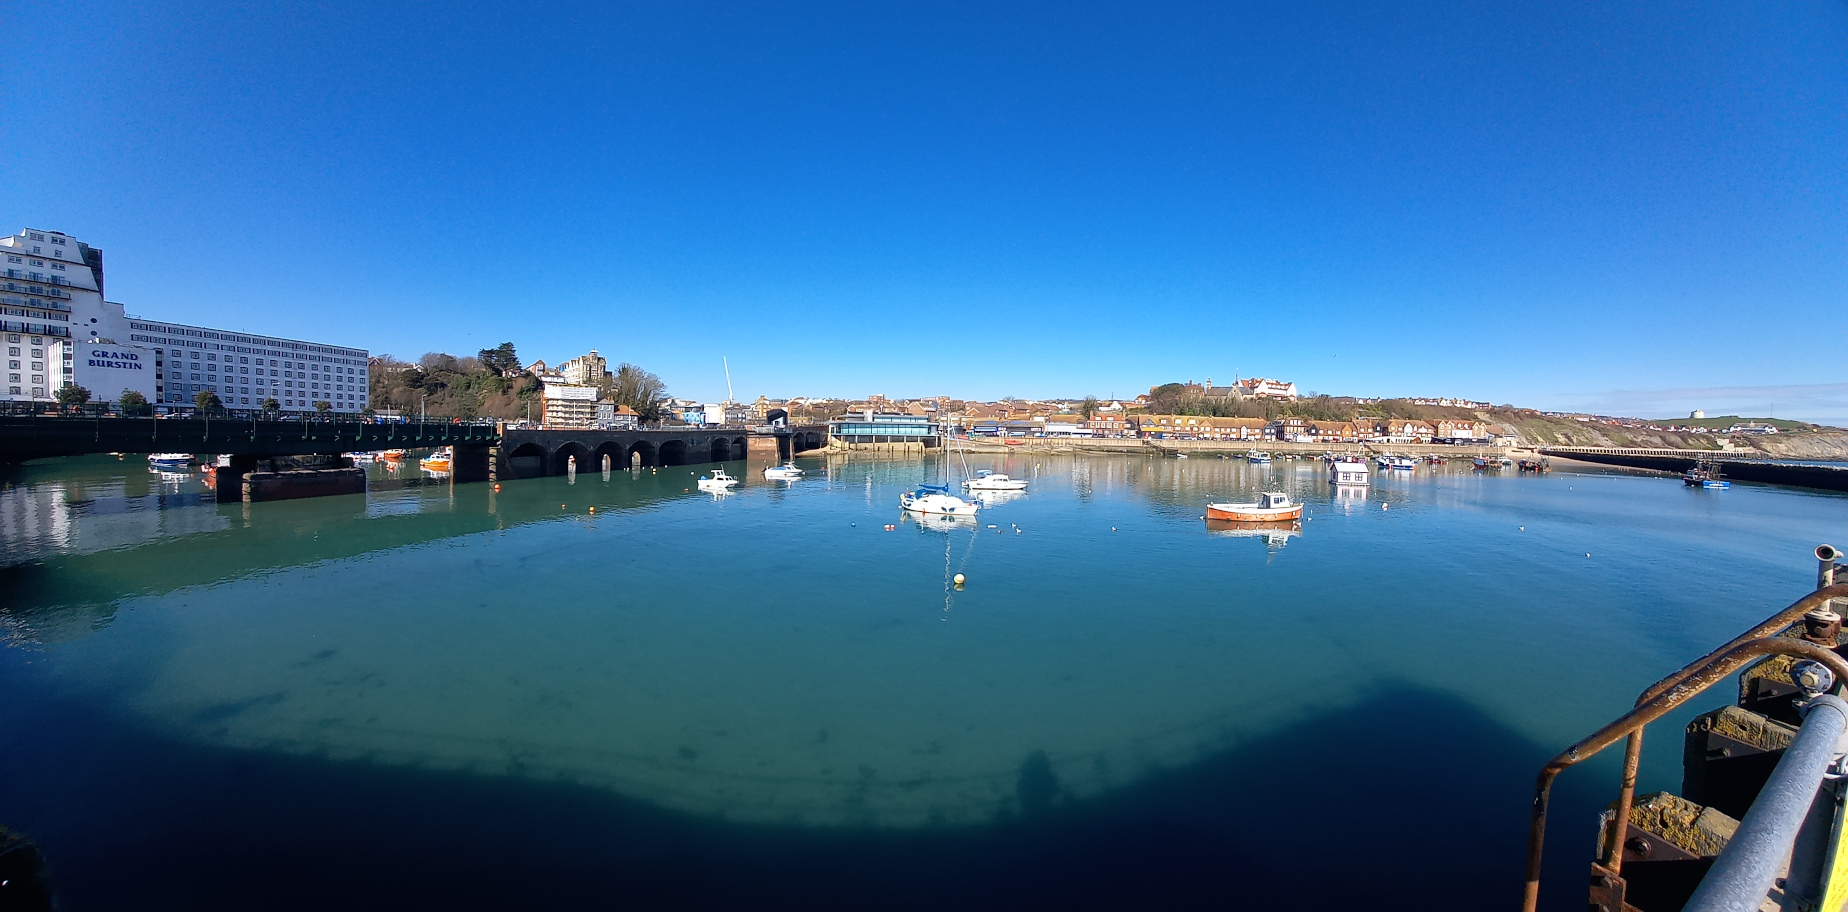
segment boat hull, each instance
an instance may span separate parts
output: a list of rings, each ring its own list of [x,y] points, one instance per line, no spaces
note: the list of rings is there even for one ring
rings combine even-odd
[[[1268,523],[1296,521],[1302,517],[1303,507],[1299,504],[1281,508],[1263,508],[1251,505],[1219,503],[1207,505],[1206,519],[1217,521]]]

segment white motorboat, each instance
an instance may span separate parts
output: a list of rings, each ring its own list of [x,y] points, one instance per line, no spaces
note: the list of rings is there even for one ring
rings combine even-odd
[[[715,467],[710,476],[700,476],[697,482],[697,487],[702,490],[708,491],[727,492],[739,483],[738,479],[730,475],[720,468]]]
[[[1023,491],[1028,487],[1029,481],[1022,479],[1013,479],[1008,475],[980,469],[974,477],[964,481],[962,486],[972,491]]]
[[[1405,456],[1394,456],[1383,459],[1383,467],[1392,470],[1415,471],[1418,465],[1417,459]]]
[[[187,471],[193,461],[193,455],[186,453],[155,453],[148,456],[150,468],[155,470],[169,473]]]
[[[974,515],[979,508],[978,504],[968,502],[948,493],[948,486],[920,485],[916,490],[901,495],[900,500],[901,507],[908,512],[931,515],[944,515],[951,516]]]
[[[806,472],[792,463],[786,463],[779,466],[770,466],[763,469],[763,474],[766,479],[773,480],[792,480],[803,477]]]
[[[1248,462],[1256,464],[1268,464],[1272,462],[1272,458],[1269,453],[1252,450],[1245,455]]]
[[[362,452],[351,452],[343,455],[356,464],[367,464],[372,463],[378,460],[379,456],[378,452],[367,451]]]
[[[1370,476],[1366,461],[1356,457],[1345,457],[1332,460],[1330,464],[1329,480],[1332,485],[1357,485],[1364,486],[1370,484]]]

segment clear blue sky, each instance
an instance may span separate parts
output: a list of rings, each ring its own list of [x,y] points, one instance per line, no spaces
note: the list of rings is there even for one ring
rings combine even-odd
[[[145,315],[354,344],[407,357],[514,341],[525,358],[563,359],[589,348],[657,370],[677,395],[722,396],[721,354],[729,356],[739,395],[1132,395],[1165,380],[1277,375],[1310,390],[1359,395],[1458,395],[1531,405],[1663,414],[1696,406],[1848,423],[1848,376],[1840,354],[1848,273],[1848,6],[1842,3],[1068,4],[413,5],[23,4],[0,9],[11,89],[0,102],[0,220],[68,232],[107,250],[110,297]]]

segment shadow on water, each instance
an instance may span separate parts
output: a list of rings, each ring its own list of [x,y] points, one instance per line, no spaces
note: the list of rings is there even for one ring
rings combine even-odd
[[[580,786],[175,744],[115,726],[81,708],[38,701],[0,718],[0,817],[40,842],[62,909],[732,908],[799,905],[810,908],[1140,908],[1181,906],[1327,908],[1511,907],[1517,902],[1532,776],[1548,753],[1452,695],[1391,686],[1187,767],[1159,773],[1100,797],[1069,801],[1042,751],[1023,757],[1016,782],[1021,814],[987,826],[900,831],[745,825],[687,815]],[[1612,775],[1601,769],[1568,773],[1555,800],[1547,908],[1581,908],[1594,812]]]

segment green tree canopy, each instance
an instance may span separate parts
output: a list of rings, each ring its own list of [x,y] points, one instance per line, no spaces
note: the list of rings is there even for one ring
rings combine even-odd
[[[222,402],[215,392],[208,390],[201,390],[195,396],[195,406],[200,412],[213,413],[222,409]]]
[[[479,360],[484,368],[498,373],[510,370],[519,370],[522,366],[516,352],[514,342],[505,342],[495,348],[479,350]]]
[[[609,393],[611,399],[618,407],[626,405],[632,409],[643,422],[652,423],[660,421],[664,411],[663,407],[667,398],[665,384],[658,376],[633,364],[623,362],[615,373],[615,381]]]
[[[91,399],[92,393],[88,389],[70,382],[58,390],[56,396],[57,401],[64,406],[81,406],[85,404]]]
[[[318,401],[314,403],[314,407],[318,413],[325,414],[332,411],[333,406],[331,401]]]
[[[118,398],[118,403],[123,413],[130,416],[145,416],[152,413],[152,408],[143,394],[131,389],[124,389]]]
[[[263,411],[272,413],[279,412],[281,408],[280,402],[274,398],[268,398],[263,401],[262,406]]]

